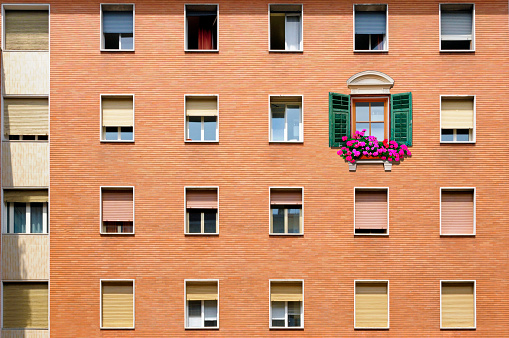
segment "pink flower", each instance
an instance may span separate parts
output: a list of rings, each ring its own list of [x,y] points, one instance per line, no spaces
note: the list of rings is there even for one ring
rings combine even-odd
[[[349,138],[347,136],[343,136],[342,139],[342,141],[345,141]]]
[[[347,155],[350,156],[352,153],[349,151],[347,151]]]
[[[402,149],[400,149],[399,154],[400,156],[404,156],[404,150]]]
[[[410,156],[411,156],[411,152],[409,151],[407,151],[407,155]]]
[[[351,156],[347,156],[346,159],[347,161],[351,161],[352,159],[352,157]]]
[[[392,162],[392,158],[388,158],[388,161],[391,162]]]
[[[367,155],[369,153],[367,151],[363,151],[363,155]]]
[[[382,160],[386,160],[386,157],[384,156],[381,157]]]
[[[378,152],[374,152],[373,155],[374,156],[378,156],[379,155]]]
[[[400,149],[407,150],[408,150],[408,147],[404,144],[403,143],[400,147],[402,148]]]
[[[342,156],[343,154],[342,150],[338,150],[340,151],[337,151],[337,155],[338,155]]]

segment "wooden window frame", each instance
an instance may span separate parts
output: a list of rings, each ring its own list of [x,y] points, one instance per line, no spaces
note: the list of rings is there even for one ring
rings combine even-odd
[[[357,330],[389,330],[390,328],[390,297],[389,280],[381,280],[371,279],[369,280],[354,280],[354,329]],[[357,283],[386,283],[387,287],[387,327],[357,327],[356,324],[356,295]]]
[[[449,237],[451,236],[454,237],[476,236],[476,187],[440,187],[439,195],[440,206],[440,210],[439,208],[440,214],[439,216],[440,220],[440,236]],[[458,191],[473,192],[473,234],[442,234],[442,195],[444,191]]]
[[[103,52],[134,52],[135,50],[135,3],[100,3],[100,51]],[[105,6],[112,5],[127,5],[132,6],[133,20],[133,48],[131,49],[107,49],[103,47],[104,45],[103,21],[103,6],[107,5]],[[120,46],[120,41],[119,42],[119,48]],[[120,39],[120,35],[119,38]]]
[[[100,143],[134,143],[135,141],[135,94],[100,94]],[[132,124],[133,132],[133,140],[120,140],[120,128],[121,127],[117,126],[118,130],[118,134],[119,140],[105,140],[105,134],[106,128],[103,124],[103,98],[116,98],[114,97],[125,98],[132,98],[132,103],[133,125]]]
[[[100,186],[99,192],[100,196],[100,221],[99,219],[100,233],[102,235],[135,235],[135,186]],[[132,189],[133,197],[133,220],[132,224],[133,232],[121,232],[109,233],[103,231],[103,215],[102,217],[103,209],[103,191],[106,190],[127,190]]]
[[[354,207],[353,211],[354,223],[353,221],[354,236],[389,236],[390,211],[390,202],[389,187],[354,187],[354,196],[353,201]],[[355,215],[356,203],[356,194],[357,190],[372,191],[386,191],[387,195],[387,229],[386,233],[356,233]]]
[[[304,321],[304,316],[305,310],[304,312],[305,290],[304,279],[269,279],[269,295],[268,293],[269,299],[269,330],[303,330],[305,322]],[[301,310],[300,317],[301,315],[301,326],[297,327],[288,327],[288,314],[286,310],[285,317],[285,327],[272,326],[272,303],[271,296],[272,282],[287,282],[289,283],[300,282],[302,286],[302,298],[300,310]],[[285,309],[287,309],[287,301],[285,301],[286,305],[285,304]]]
[[[135,328],[136,317],[135,316],[135,306],[136,302],[135,293],[135,279],[100,279],[100,291],[99,295],[100,301],[100,330],[134,330]],[[102,316],[103,310],[102,298],[103,294],[103,282],[132,282],[133,294],[133,326],[131,327],[120,327],[122,328],[116,327],[104,327],[102,326],[103,320]]]
[[[215,236],[219,235],[219,207],[220,209],[219,200],[219,186],[185,186],[184,189],[184,234],[191,236]],[[204,216],[202,212],[201,222],[201,227],[202,233],[192,233],[188,232],[188,223],[189,217],[188,219],[187,202],[187,189],[192,190],[211,190],[216,189],[217,193],[217,198],[216,221],[216,233],[204,233]],[[209,209],[212,210],[214,209]]]
[[[477,306],[476,297],[477,285],[476,280],[440,280],[440,330],[476,330],[477,326]],[[456,328],[452,327],[443,327],[442,324],[442,293],[443,283],[473,283],[473,287],[474,309],[474,326],[472,327],[460,327]]]
[[[220,327],[220,290],[219,279],[185,279],[184,282],[184,330],[218,330]],[[187,282],[201,282],[205,283],[210,282],[215,282],[217,285],[217,326],[215,327],[188,327],[188,311],[187,288]],[[202,299],[202,304],[202,325],[204,325],[204,304]]]
[[[355,135],[356,127],[356,102],[384,102],[384,139],[390,139],[390,96],[367,97],[355,96],[351,96],[351,124],[352,136]],[[367,130],[367,134],[370,134],[371,128],[371,123],[380,123],[380,121],[376,122],[371,122],[371,104],[370,106],[369,117],[369,121],[359,121],[359,123],[369,123],[370,130]],[[382,139],[377,141],[383,141]]]

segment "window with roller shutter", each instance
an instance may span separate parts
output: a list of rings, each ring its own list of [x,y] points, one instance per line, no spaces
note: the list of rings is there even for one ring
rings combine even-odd
[[[116,329],[130,329],[134,328],[134,280],[101,280],[101,328]]]
[[[476,329],[476,282],[472,281],[448,280],[450,281],[441,281],[441,315],[440,319],[441,325],[441,329]]]
[[[101,189],[101,196],[102,204],[101,208],[102,220],[101,234],[117,234],[121,233],[126,234],[134,234],[134,188],[130,187],[108,187]]]
[[[355,229],[354,231],[355,235],[388,235],[388,220],[389,208],[388,188],[355,188],[355,208],[354,217]]]
[[[355,320],[354,327],[357,329],[389,329],[389,301],[388,297],[389,281],[370,280],[372,281],[355,281]]]
[[[441,188],[441,192],[440,223],[441,227],[440,231],[441,235],[451,236],[458,235],[462,235],[471,236],[475,235],[475,189],[471,188]]]

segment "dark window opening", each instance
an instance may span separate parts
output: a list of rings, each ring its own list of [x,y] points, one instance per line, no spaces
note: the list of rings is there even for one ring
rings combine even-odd
[[[461,41],[452,41],[442,40],[441,43],[441,49],[444,50],[470,50],[472,45],[471,41],[467,40]]]
[[[213,5],[187,5],[186,8],[187,32],[187,49],[192,50],[217,50],[217,6]]]

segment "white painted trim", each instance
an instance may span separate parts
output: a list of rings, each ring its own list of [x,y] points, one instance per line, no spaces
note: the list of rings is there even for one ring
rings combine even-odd
[[[100,122],[99,120],[100,128],[100,143],[134,143],[135,141],[135,94],[100,94]],[[102,122],[103,106],[103,97],[121,97],[125,98],[132,97],[132,103],[133,125],[133,140],[105,140],[103,139],[104,135]]]
[[[215,330],[219,329],[220,325],[219,319],[220,313],[219,309],[220,307],[220,290],[219,279],[184,279],[184,329],[189,330]],[[217,298],[218,296],[217,305],[217,327],[188,327],[187,322],[188,324],[188,316],[187,295],[187,282],[217,282]]]
[[[477,313],[476,308],[476,280],[440,280],[440,329],[443,330],[475,330],[476,328],[476,317]],[[473,283],[474,285],[474,327],[461,327],[457,328],[447,327],[442,327],[442,287],[444,282],[459,283]]]
[[[439,3],[439,52],[447,53],[451,52],[452,53],[470,53],[475,52],[475,3]],[[441,9],[442,5],[472,5],[472,49],[466,50],[442,50],[441,45],[441,40],[442,42],[441,35]]]
[[[184,6],[184,52],[196,52],[201,53],[206,52],[211,53],[215,53],[219,52],[219,19],[220,21],[219,14],[219,3],[185,3]],[[187,6],[190,5],[199,5],[216,6],[216,18],[217,16],[216,31],[217,40],[216,42],[217,48],[215,49],[204,50],[194,49],[189,49],[187,48],[188,42],[187,37],[188,33],[187,14]]]
[[[102,235],[135,235],[135,186],[100,186],[99,192],[100,198],[100,221],[99,219],[100,233]],[[126,189],[124,190],[132,189],[133,195],[133,232],[131,233],[121,233],[117,232],[115,233],[111,233],[103,232],[102,210],[103,203],[102,199],[102,195],[103,189],[110,190],[121,189],[119,190]]]
[[[269,329],[280,330],[300,330],[304,329],[304,315],[305,311],[304,307],[305,299],[305,290],[304,279],[269,279],[269,291],[268,295],[269,299]],[[271,284],[273,282],[302,282],[302,291],[301,314],[301,326],[297,327],[276,327],[272,326],[272,317]]]
[[[440,216],[439,214],[440,219],[439,224],[440,222],[440,236],[448,237],[449,236],[475,236],[476,234],[476,187],[440,187],[440,194],[439,198],[440,204]],[[473,209],[474,207],[473,214],[473,233],[471,234],[442,234],[442,193],[444,190],[447,191],[473,191]]]
[[[268,49],[269,53],[304,53],[303,44],[304,37],[303,30],[304,22],[303,3],[269,3],[268,6]],[[300,14],[301,20],[301,37],[300,50],[286,50],[286,33],[285,36],[285,50],[271,49],[271,39],[270,41],[271,33],[270,20],[271,6],[273,5],[278,5],[282,6],[286,5],[293,6],[301,6]],[[286,14],[285,16],[285,23],[286,21]],[[285,25],[285,31],[286,29],[286,23]]]
[[[1,14],[2,18],[2,28],[1,26],[2,31],[1,35],[2,39],[2,52],[49,52],[50,48],[50,31],[51,33],[50,26],[50,4],[33,4],[27,3],[29,4],[2,4],[2,10]],[[5,47],[5,10],[48,10],[48,26],[49,30],[48,35],[48,50],[7,50]]]
[[[390,212],[389,214],[390,206],[389,191],[389,187],[354,187],[354,197],[353,201],[354,207],[353,213],[354,221],[354,236],[389,236],[389,222]],[[356,196],[355,197],[356,191],[357,190],[386,190],[387,192],[387,232],[383,234],[369,233],[363,234],[365,233],[356,233],[355,220]]]
[[[389,21],[388,8],[388,4],[377,3],[369,4],[359,4],[355,3],[357,4],[353,4],[353,52],[356,53],[387,53],[389,50]],[[355,49],[355,8],[357,5],[364,6],[374,5],[381,6],[385,6],[386,8],[385,13],[386,11],[386,37],[384,47],[386,47],[382,50],[359,50]]]
[[[192,236],[215,236],[219,235],[219,207],[220,209],[219,200],[220,202],[219,195],[219,186],[184,186],[184,233],[187,237],[187,235]],[[187,189],[193,190],[208,189],[212,190],[213,189],[217,189],[217,206],[216,229],[216,233],[191,233],[187,232]]]
[[[476,142],[476,95],[440,95],[439,101],[440,109],[440,124],[439,126],[440,130],[439,135],[439,139],[440,143],[447,144],[475,144]],[[472,141],[442,141],[442,133],[441,135],[442,128],[441,124],[442,110],[442,99],[445,98],[473,98],[473,120]]]
[[[302,186],[269,186],[269,236],[303,236],[304,234],[304,187]],[[271,206],[271,193],[272,189],[301,189],[302,200],[301,201],[301,214],[302,226],[301,224],[302,229],[301,233],[272,233],[271,230],[272,217]]]
[[[268,128],[269,126],[269,133],[268,135],[269,143],[273,143],[296,144],[300,144],[304,143],[304,96],[301,94],[290,94],[286,95],[286,94],[279,95],[269,94],[268,103],[268,109],[269,113],[268,115],[269,123]],[[272,97],[277,97],[281,98],[290,97],[301,97],[300,110],[300,126],[299,135],[300,141],[275,141],[271,140],[272,128],[272,123],[271,101]],[[286,116],[287,116],[285,108],[285,132],[287,129]],[[290,104],[296,104],[291,102]],[[287,136],[286,132],[285,133]]]
[[[390,301],[389,284],[389,280],[382,280],[371,279],[367,280],[354,280],[354,329],[369,330],[386,330],[390,329]],[[357,327],[356,324],[356,289],[358,281],[360,283],[375,283],[386,282],[387,286],[387,327]]]
[[[100,316],[100,329],[103,330],[130,330],[135,329],[135,305],[136,301],[135,294],[135,279],[100,279],[100,292],[99,296],[100,300],[100,310],[99,308]],[[102,292],[103,282],[132,282],[133,292],[133,326],[131,327],[117,327],[111,328],[102,326]]]
[[[184,97],[184,143],[219,143],[219,113],[220,115],[219,106],[219,94],[185,94]],[[188,97],[216,97],[216,107],[217,111],[216,122],[216,140],[187,140],[188,133],[187,100]],[[203,128],[202,131],[203,133]]]
[[[100,51],[103,52],[134,52],[135,50],[135,4],[133,3],[100,3]],[[133,13],[133,48],[131,49],[107,49],[103,48],[104,41],[103,30],[103,5],[131,5],[133,9],[132,11]]]

